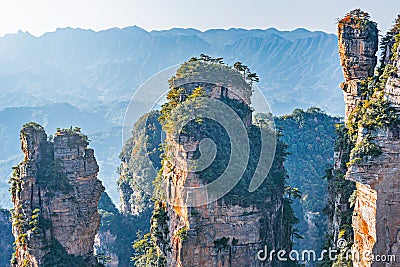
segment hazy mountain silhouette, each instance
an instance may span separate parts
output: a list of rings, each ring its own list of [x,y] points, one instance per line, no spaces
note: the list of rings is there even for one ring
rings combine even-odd
[[[0,40],[0,107],[13,106],[34,106],[47,105],[54,102],[65,102],[94,111],[99,105],[112,106],[130,99],[135,89],[145,80],[162,69],[183,62],[189,58],[203,53],[224,58],[226,62],[231,64],[237,61],[246,62],[260,77],[259,87],[263,90],[275,114],[283,114],[291,112],[295,107],[306,107],[318,105],[331,113],[340,114],[343,109],[342,96],[336,88],[342,79],[337,52],[337,39],[335,35],[298,29],[293,31],[279,31],[273,28],[265,30],[249,30],[239,29],[198,31],[194,29],[176,29],[148,32],[136,26],[121,29],[115,28],[98,32],[88,30],[65,28],[37,37],[21,32],[4,36]]]
[[[118,199],[115,182],[117,178],[116,169],[121,143],[121,133],[120,128],[126,107],[135,90],[147,79],[162,69],[184,62],[193,56],[198,56],[202,53],[223,58],[229,64],[239,61],[246,62],[260,77],[259,86],[271,105],[273,112],[277,115],[290,113],[294,108],[320,107],[332,114],[341,114],[344,109],[341,91],[337,88],[342,78],[337,50],[337,39],[336,35],[299,29],[292,31],[279,31],[273,28],[262,30],[231,29],[227,30],[217,29],[202,32],[195,29],[175,29],[148,32],[136,26],[121,29],[117,28],[96,32],[89,30],[66,28],[37,37],[21,32],[0,37],[0,200],[0,206],[9,203],[6,181],[12,165],[20,160],[19,133],[22,124],[33,120],[45,125],[49,132],[53,132],[56,127],[80,126],[91,138],[100,162],[101,170],[100,175],[114,201]],[[145,107],[154,103],[137,103],[136,108],[146,111]]]

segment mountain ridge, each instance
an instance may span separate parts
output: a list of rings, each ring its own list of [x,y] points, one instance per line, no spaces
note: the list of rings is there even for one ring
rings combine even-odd
[[[274,28],[249,30],[237,28],[227,29],[214,29],[203,31],[179,28],[160,31],[147,31],[139,27],[132,26],[123,28],[114,28],[98,31],[68,28],[61,28],[38,37],[22,32],[0,37],[0,92],[7,93],[13,101],[0,97],[0,107],[9,106],[40,106],[55,102],[65,102],[88,109],[98,105],[121,101],[127,101],[145,80],[162,69],[181,63],[186,59],[202,53],[224,57],[229,64],[239,61],[245,61],[264,78],[260,83],[259,87],[272,103],[272,109],[278,115],[286,114],[298,107],[297,103],[300,98],[301,108],[307,108],[318,103],[331,114],[342,114],[342,108],[333,107],[324,99],[333,92],[334,102],[340,105],[342,96],[334,88],[338,87],[341,75],[335,35],[317,31],[315,32],[300,28],[292,31],[279,31]],[[306,92],[310,89],[315,92],[329,88],[330,92],[324,92],[324,97],[313,102],[309,96],[303,97],[299,91],[292,96],[293,87]],[[294,73],[305,73],[305,78],[300,79]],[[293,103],[287,108],[280,104]],[[30,102],[32,95],[35,101]],[[323,83],[318,84],[322,77]]]
[[[232,64],[237,61],[246,62],[251,69],[258,73],[260,80],[258,86],[270,104],[272,112],[276,115],[289,114],[296,108],[306,109],[316,105],[331,114],[342,114],[344,109],[343,97],[338,87],[342,77],[337,50],[336,35],[299,29],[292,31],[279,31],[275,28],[246,30],[247,29],[214,29],[201,32],[194,29],[176,29],[149,32],[139,27],[132,26],[121,29],[113,28],[97,32],[90,30],[65,28],[36,37],[25,32],[0,37],[0,111],[0,129],[2,133],[0,144],[2,154],[0,165],[1,182],[5,181],[10,171],[12,162],[16,162],[18,151],[6,148],[18,141],[18,132],[23,123],[34,120],[43,124],[47,115],[50,121],[62,108],[45,109],[56,103],[63,102],[84,112],[85,116],[78,124],[84,123],[89,130],[88,123],[94,122],[94,126],[105,126],[100,129],[89,133],[98,133],[100,143],[109,141],[111,135],[120,140],[120,132],[110,132],[110,127],[121,127],[127,106],[136,89],[146,80],[161,70],[181,63],[193,56],[197,56],[201,53],[223,57],[227,63]],[[107,178],[108,182],[104,181],[108,191],[115,202],[115,185],[112,193],[109,186],[115,175],[115,160],[111,160],[110,151],[119,151],[122,144],[113,141],[111,149],[98,149],[100,167],[107,165],[107,172],[100,171],[99,179]],[[145,112],[155,103],[147,103],[145,98],[142,102],[135,102],[134,107]],[[67,121],[64,115],[56,124],[67,127],[77,124]],[[14,109],[15,113],[4,116],[6,107]],[[7,117],[17,118],[11,128]],[[26,110],[34,110],[37,117],[32,117]],[[65,114],[77,114],[69,109]],[[7,195],[5,187],[0,195]]]

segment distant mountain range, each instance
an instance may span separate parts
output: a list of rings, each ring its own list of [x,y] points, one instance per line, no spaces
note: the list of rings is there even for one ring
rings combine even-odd
[[[202,53],[224,58],[227,63],[232,64],[237,61],[243,61],[260,76],[260,87],[270,103],[275,114],[280,115],[289,113],[295,108],[305,108],[317,105],[332,114],[342,114],[344,106],[338,85],[342,79],[337,50],[337,39],[336,35],[299,29],[292,31],[279,31],[273,28],[262,30],[231,29],[227,30],[216,29],[203,32],[193,29],[176,29],[148,32],[138,27],[134,26],[121,29],[115,28],[98,32],[88,30],[65,28],[37,37],[21,32],[0,37],[0,107],[15,106],[37,106],[46,105],[56,102],[66,102],[84,109],[108,111],[125,108],[119,103],[126,103],[141,83],[154,74],[163,69],[183,62]],[[112,119],[120,124],[122,115],[114,115]]]
[[[101,167],[100,177],[104,182],[113,200],[118,201],[116,190],[118,155],[121,148],[121,127],[125,110],[135,90],[147,79],[162,69],[181,63],[201,53],[224,58],[225,62],[232,64],[237,61],[242,61],[261,77],[259,86],[270,104],[274,115],[288,114],[296,108],[320,107],[331,114],[340,115],[344,109],[343,97],[338,87],[342,77],[337,49],[337,39],[336,35],[299,29],[292,31],[279,31],[273,28],[262,30],[231,29],[227,30],[217,29],[203,32],[193,29],[176,29],[148,32],[138,27],[134,26],[121,29],[115,28],[98,32],[88,30],[65,28],[37,37],[21,32],[0,37],[0,206],[9,206],[6,180],[12,165],[20,160],[19,133],[22,124],[33,120],[44,125],[48,132],[54,132],[56,127],[80,126],[91,140]],[[154,103],[136,103],[138,109],[145,110]]]

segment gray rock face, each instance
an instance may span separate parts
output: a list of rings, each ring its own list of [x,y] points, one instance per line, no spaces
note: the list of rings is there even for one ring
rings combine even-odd
[[[338,27],[339,46],[340,62],[343,68],[343,71],[346,81],[365,78],[373,75],[375,66],[377,62],[376,53],[378,49],[378,29],[372,25],[367,24],[363,25],[362,22],[349,16],[347,16],[339,22]]]
[[[99,169],[92,149],[88,148],[87,137],[80,133],[80,129],[68,130],[58,130],[54,137],[54,141],[47,141],[47,136],[42,127],[35,124],[27,124],[21,131],[21,146],[24,153],[24,160],[14,170],[15,174],[12,179],[12,200],[14,205],[13,220],[13,233],[16,240],[16,246],[14,266],[43,266],[52,256],[61,253],[86,262],[88,266],[98,266],[93,254],[94,239],[99,227],[100,217],[97,211],[97,206],[104,188],[97,178]]]

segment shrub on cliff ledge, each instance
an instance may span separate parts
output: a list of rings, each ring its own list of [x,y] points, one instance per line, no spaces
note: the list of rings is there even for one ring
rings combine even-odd
[[[30,122],[25,124],[24,123],[23,128],[33,128],[37,130],[44,130],[44,128],[40,125],[35,122]]]
[[[377,23],[371,20],[369,13],[365,12],[360,9],[355,9],[346,14],[344,18],[338,21],[340,23],[348,23],[355,24],[357,28],[361,28],[364,29],[368,27],[370,27],[376,29],[377,27]]]
[[[354,148],[351,152],[351,159],[348,165],[357,165],[362,163],[365,158],[379,156],[381,153],[381,149],[374,141],[377,131],[388,131],[393,133],[397,133],[400,124],[399,117],[396,110],[386,98],[384,89],[387,85],[389,77],[396,77],[398,68],[392,63],[396,56],[397,48],[400,42],[400,15],[395,24],[381,42],[381,48],[384,48],[381,60],[381,65],[378,67],[376,76],[366,78],[360,83],[360,87],[362,100],[358,101],[357,106],[350,115],[346,126],[351,140],[354,144]],[[356,144],[360,132],[362,132],[362,141]],[[369,20],[369,16],[365,15],[361,17],[365,20]],[[358,15],[358,11],[354,13]]]

